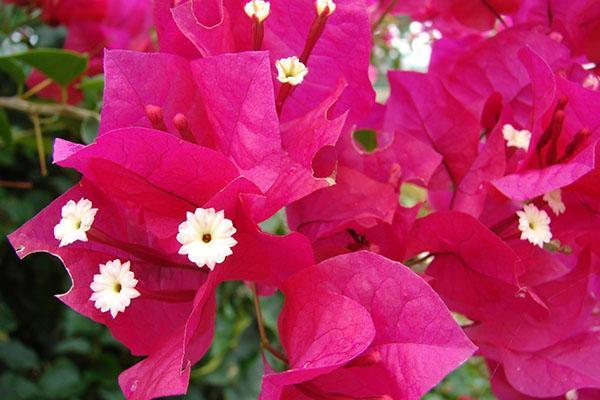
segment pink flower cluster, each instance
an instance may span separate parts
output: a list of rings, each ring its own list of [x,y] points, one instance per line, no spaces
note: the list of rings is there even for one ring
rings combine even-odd
[[[475,352],[488,361],[493,389],[500,399],[562,398],[597,399],[600,395],[600,170],[597,159],[600,119],[599,77],[592,63],[598,61],[600,14],[596,1],[383,1],[370,8],[360,0],[243,1],[239,0],[154,0],[154,15],[161,52],[107,51],[104,58],[106,85],[99,137],[86,147],[60,140],[55,143],[54,162],[82,173],[82,181],[10,236],[20,257],[41,250],[61,257],[74,284],[60,299],[73,309],[105,325],[133,354],[147,357],[120,375],[119,382],[127,399],[147,399],[186,392],[191,367],[205,355],[214,334],[216,287],[225,280],[245,281],[266,295],[281,289],[286,299],[279,318],[279,333],[288,369],[277,372],[266,362],[260,399],[387,400],[418,399]],[[391,71],[388,76],[392,92],[385,105],[376,104],[369,76],[372,23],[389,11],[429,20],[445,37],[435,42],[429,73]],[[292,233],[279,237],[262,232],[257,224],[284,207]],[[358,129],[374,131],[377,147],[367,151],[352,134]],[[427,266],[419,275],[403,264]],[[449,310],[469,321],[459,327]]]

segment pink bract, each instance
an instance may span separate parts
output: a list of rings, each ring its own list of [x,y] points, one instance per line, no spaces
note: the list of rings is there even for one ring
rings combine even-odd
[[[418,399],[450,371],[466,360],[475,349],[454,321],[443,303],[425,282],[406,267],[369,252],[358,252],[332,258],[298,273],[285,282],[282,289],[286,297],[279,324],[282,343],[289,359],[290,369],[281,373],[267,373],[263,381],[265,390],[261,399],[299,399],[334,396]],[[280,393],[272,387],[283,387]]]
[[[82,181],[9,237],[21,257],[36,251],[48,252],[60,257],[72,276],[73,287],[59,298],[73,309],[109,327],[117,339],[129,347],[134,354],[149,357],[122,375],[121,384],[129,399],[147,399],[169,394],[180,394],[186,392],[189,367],[203,356],[211,343],[214,318],[214,294],[216,286],[224,280],[246,280],[269,286],[277,286],[297,269],[314,263],[308,241],[300,235],[274,236],[262,233],[251,218],[245,195],[259,196],[260,192],[252,183],[238,176],[237,168],[219,153],[181,140],[165,133],[144,128],[127,128],[106,133],[90,146],[75,145],[62,141],[56,143],[55,161],[60,165],[75,168],[84,175]],[[180,223],[185,220],[186,211],[193,211],[198,207],[224,210],[226,217],[232,220],[237,230],[235,237],[238,242],[230,256],[211,273],[199,268],[177,253],[180,245],[175,238]],[[114,319],[93,307],[89,285],[100,264],[116,258],[130,260],[142,294],[123,314]],[[59,248],[52,229],[60,219],[60,209],[70,199],[77,201],[83,197],[89,199],[99,210],[87,242],[79,242]]]

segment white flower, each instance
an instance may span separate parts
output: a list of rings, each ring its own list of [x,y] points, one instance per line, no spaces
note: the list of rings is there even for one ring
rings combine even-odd
[[[283,83],[287,83],[293,86],[299,85],[303,81],[304,77],[308,74],[308,69],[297,57],[293,56],[293,57],[284,58],[277,60],[275,64],[277,69],[278,73],[277,79]]]
[[[264,21],[269,15],[270,11],[270,3],[262,0],[251,0],[246,3],[244,7],[244,11],[248,17],[252,19],[255,18],[260,23]]]
[[[562,200],[561,192],[560,188],[555,190],[547,193],[543,195],[543,200],[547,202],[547,203],[554,213],[555,215],[559,215],[565,212],[566,207]]]
[[[507,141],[507,146],[519,148],[527,151],[528,149],[531,138],[531,132],[527,130],[516,130],[513,126],[509,124],[505,124],[502,131],[504,139]]]
[[[595,74],[591,73],[587,75],[582,84],[584,88],[592,90],[597,90],[600,86],[600,80]]]
[[[550,219],[548,215],[545,211],[539,209],[533,204],[524,205],[523,211],[518,211],[517,214],[519,218],[519,224],[518,228],[522,232],[520,238],[540,247],[543,247],[544,243],[550,242],[552,235],[550,228]]]
[[[565,400],[578,400],[578,393],[576,389],[571,389],[565,393]]]
[[[87,241],[87,237],[86,233],[91,227],[98,209],[92,207],[91,201],[82,197],[76,204],[73,200],[69,200],[62,208],[61,213],[61,219],[58,224],[54,227],[54,237],[60,241],[59,247],[67,245],[79,240],[82,241]]]
[[[315,4],[318,16],[322,16],[326,9],[328,9],[328,11],[327,16],[332,15],[336,8],[336,4],[331,0],[316,0]]]
[[[90,300],[95,302],[94,306],[102,312],[110,311],[111,316],[115,319],[119,312],[124,312],[126,307],[130,305],[132,299],[139,297],[141,295],[135,288],[138,282],[134,277],[134,273],[130,269],[130,262],[128,261],[122,264],[119,258],[99,265],[100,269],[100,274],[94,275],[93,280],[90,287],[94,293],[91,295]]]
[[[231,248],[237,244],[237,241],[231,236],[237,232],[231,220],[225,218],[223,210],[217,212],[212,208],[207,209],[197,208],[194,213],[187,212],[185,221],[179,225],[177,239],[182,245],[178,253],[188,255],[188,259],[197,264],[199,268],[205,265],[210,269],[213,270],[216,264],[223,262],[227,256],[232,254]]]

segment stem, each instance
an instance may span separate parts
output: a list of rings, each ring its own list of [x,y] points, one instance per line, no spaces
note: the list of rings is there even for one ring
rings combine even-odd
[[[28,114],[49,115],[55,115],[72,118],[80,120],[84,120],[90,118],[100,119],[99,114],[93,111],[65,104],[59,104],[37,103],[31,102],[18,97],[0,97],[0,107],[21,111]]]
[[[257,318],[258,327],[260,338],[260,342],[261,348],[267,350],[274,356],[287,364],[288,360],[286,356],[282,353],[273,347],[270,343],[267,336],[266,331],[263,320],[263,316],[258,295],[256,283],[252,283],[251,288],[253,296],[253,300],[255,311]]]
[[[258,51],[261,49],[264,36],[264,27],[263,22],[257,22],[259,21],[253,18],[252,25],[253,48],[253,50]]]
[[[396,5],[398,1],[399,0],[392,0],[388,5],[380,16],[372,26],[371,30],[373,34],[378,28],[381,24],[386,16],[391,12]]]
[[[30,115],[30,117],[33,123],[37,149],[38,153],[38,157],[40,166],[40,170],[43,177],[47,175],[46,157],[43,144],[42,133],[40,124],[39,115],[35,113]]]
[[[287,83],[283,83],[278,94],[276,101],[276,111],[278,115],[280,115],[282,110],[283,105],[285,101],[293,89],[293,86]]]
[[[508,25],[507,24],[500,14],[489,4],[487,0],[481,0],[484,5],[488,8],[501,23],[504,27],[504,28],[508,29]]]
[[[33,184],[32,182],[22,181],[16,181],[0,180],[0,187],[10,188],[21,189],[31,189],[33,188]]]
[[[36,85],[20,96],[23,100],[25,100],[49,86],[52,82],[51,78],[47,78]]]

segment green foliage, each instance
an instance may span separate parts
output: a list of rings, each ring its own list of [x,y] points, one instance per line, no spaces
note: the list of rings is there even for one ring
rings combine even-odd
[[[358,130],[352,133],[354,139],[362,149],[363,151],[372,152],[376,150],[377,146],[377,136],[375,131],[366,129]]]
[[[24,52],[14,53],[0,56],[0,63],[3,61],[13,61],[13,68],[17,68],[15,62],[22,62],[40,71],[55,82],[63,86],[67,85],[80,75],[86,70],[88,60],[87,56],[67,50],[47,48],[30,49]]]
[[[21,85],[24,83],[26,76],[24,70],[23,65],[17,61],[6,56],[4,58],[0,58],[0,69],[8,75],[13,81],[19,85]]]

